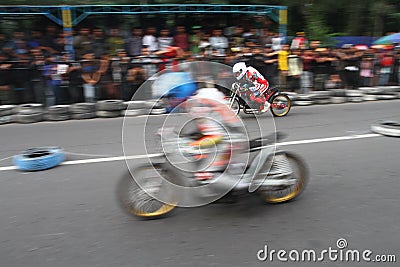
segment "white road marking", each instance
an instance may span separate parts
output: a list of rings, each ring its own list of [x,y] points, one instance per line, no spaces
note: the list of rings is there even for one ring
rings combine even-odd
[[[323,138],[309,139],[293,141],[282,142],[275,144],[278,146],[282,146],[297,145],[328,142],[352,140],[377,137],[383,136],[379,134],[361,134],[359,135],[354,135],[334,137]],[[159,153],[159,154],[138,155],[126,156],[108,157],[79,160],[67,161],[60,164],[62,165],[74,165],[83,164],[98,163],[107,162],[128,160],[139,159],[161,156],[163,154]],[[0,171],[6,171],[18,169],[14,166],[6,166],[4,167],[0,167]]]

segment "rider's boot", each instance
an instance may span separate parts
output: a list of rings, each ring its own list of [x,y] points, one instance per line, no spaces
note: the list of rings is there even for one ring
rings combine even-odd
[[[267,101],[266,100],[263,106],[263,109],[260,111],[263,112],[263,113],[268,111],[270,107],[270,103]]]

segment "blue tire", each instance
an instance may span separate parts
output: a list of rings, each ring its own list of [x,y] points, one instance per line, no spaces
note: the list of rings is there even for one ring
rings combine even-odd
[[[65,159],[65,155],[62,149],[58,147],[40,147],[38,148],[34,148],[28,149],[24,151],[20,154],[13,157],[13,162],[17,169],[25,171],[36,171],[48,169],[52,168],[62,163]]]

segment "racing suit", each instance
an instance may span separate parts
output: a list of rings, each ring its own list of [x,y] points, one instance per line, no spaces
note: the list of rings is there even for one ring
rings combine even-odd
[[[250,66],[249,66],[244,77],[245,80],[251,83],[252,83],[253,86],[249,88],[251,92],[249,96],[251,100],[257,102],[260,106],[260,110],[262,110],[265,108],[264,104],[268,105],[269,104],[266,100],[264,93],[269,88],[269,84],[268,80],[263,77],[256,69]]]

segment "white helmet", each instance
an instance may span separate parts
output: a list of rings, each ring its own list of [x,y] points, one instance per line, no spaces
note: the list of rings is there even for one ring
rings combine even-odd
[[[233,67],[233,72],[237,80],[240,80],[245,74],[247,70],[247,67],[245,63],[243,62],[237,62]]]

